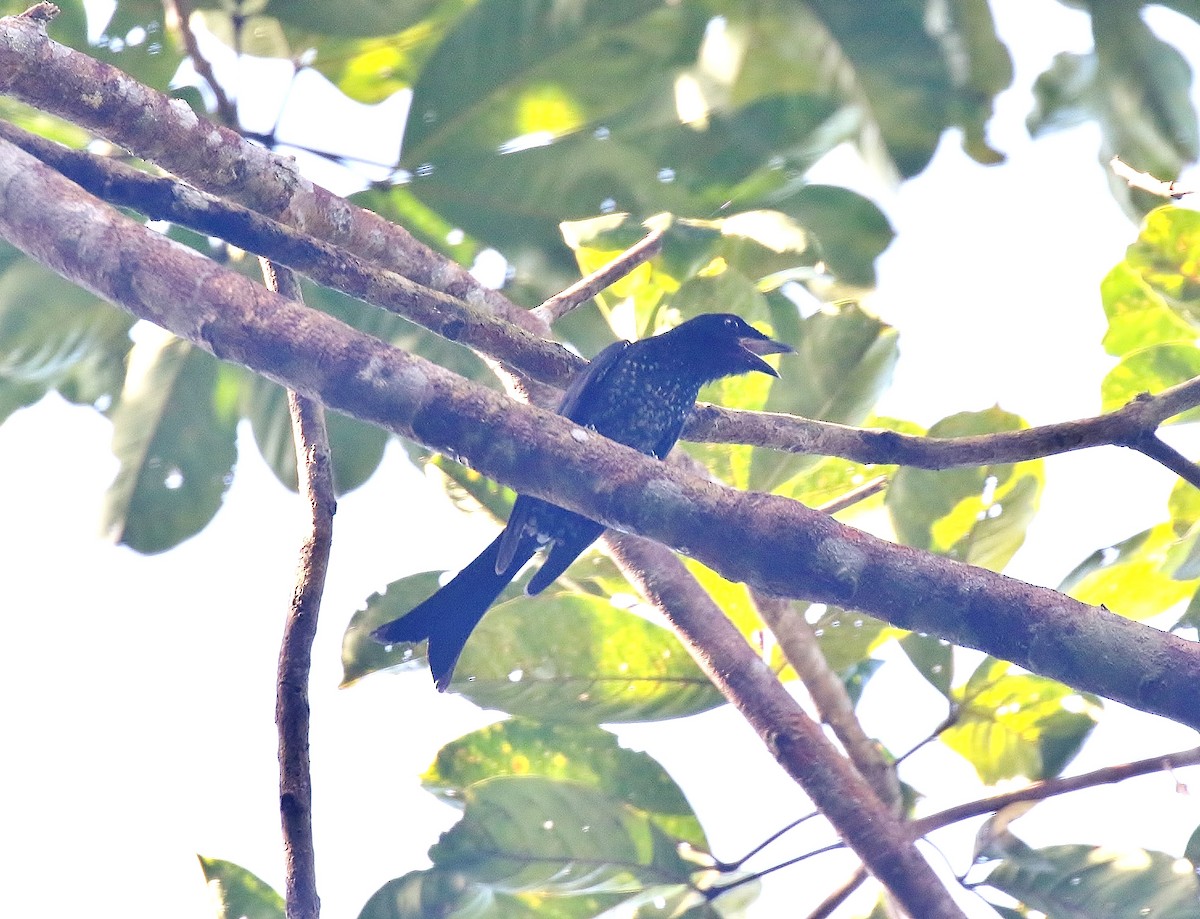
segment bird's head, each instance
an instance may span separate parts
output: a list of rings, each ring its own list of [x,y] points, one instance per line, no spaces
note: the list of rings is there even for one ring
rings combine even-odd
[[[673,346],[704,367],[710,374],[710,379],[756,371],[776,377],[780,375],[760,356],[778,353],[792,353],[794,349],[761,333],[736,315],[721,313],[700,315],[683,323],[661,337],[671,336]]]

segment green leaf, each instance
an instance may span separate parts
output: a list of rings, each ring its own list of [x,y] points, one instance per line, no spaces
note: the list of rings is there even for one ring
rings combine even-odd
[[[607,598],[555,587],[534,598],[523,596],[518,585],[511,586],[474,631],[459,661],[451,687],[481,706],[549,722],[602,723],[666,719],[706,711],[725,701],[670,631],[631,612],[614,607]],[[409,670],[425,662],[417,653],[423,645],[400,643],[388,651],[370,638],[370,631],[408,611],[436,589],[437,575],[427,573],[396,581],[353,616],[343,640],[344,686],[373,671],[399,666]],[[594,563],[587,555],[568,570],[567,580],[583,580]]]
[[[32,261],[13,252],[0,277],[0,378],[21,389],[61,387],[65,396],[76,402],[106,404],[119,392],[123,378],[125,357],[131,346],[128,334],[134,322],[132,317]]]
[[[861,698],[862,693],[870,679],[884,666],[884,661],[872,658],[866,658],[839,673],[852,705],[857,706]]]
[[[343,638],[342,653],[343,675],[341,687],[348,687],[363,677],[380,670],[389,669],[413,670],[422,668],[425,660],[385,650],[384,646],[372,638],[370,634],[374,629],[405,614],[438,590],[441,575],[437,572],[424,572],[393,581],[383,591],[370,595],[363,609],[354,612]]]
[[[1118,614],[1139,621],[1159,614],[1195,594],[1197,579],[1181,576],[1180,566],[1191,558],[1196,550],[1197,536],[1191,528],[1182,538],[1170,523],[1163,523],[1111,546],[1096,551],[1073,570],[1057,588],[1085,603],[1104,606]]]
[[[1200,519],[1200,490],[1181,478],[1172,489],[1168,499],[1168,510],[1174,532],[1179,536],[1185,535]]]
[[[570,781],[595,789],[646,814],[663,831],[690,844],[695,849],[707,851],[709,843],[686,797],[664,769],[647,754],[623,748],[611,733],[592,726],[541,723],[515,718],[483,728],[448,744],[439,751],[435,762],[422,778],[423,785],[452,804],[459,806],[467,787],[496,775],[538,775],[558,781]]]
[[[444,0],[344,0],[336,5],[296,3],[291,0],[269,0],[262,13],[276,18],[289,27],[313,32],[323,36],[349,35],[354,36],[391,36],[409,29],[430,28],[430,23],[437,21],[469,5],[467,1],[449,3]]]
[[[850,67],[857,88],[865,95],[890,157],[904,178],[919,173],[929,162],[944,128],[952,121],[953,81],[941,51],[926,29],[924,4],[915,2],[893,3],[884,8],[835,0],[812,0],[811,7],[830,33]]]
[[[1023,855],[1006,858],[995,867],[984,883],[1018,900],[1027,908],[1055,917],[1085,917],[1089,919],[1127,919],[1138,916],[1152,916],[1156,919],[1195,919],[1200,888],[1190,862],[1159,852],[1137,849],[1120,850],[1082,845],[1059,845],[1031,850]]]
[[[293,491],[298,490],[297,467],[293,432],[286,391],[279,385],[262,377],[248,374],[241,391],[240,411],[250,421],[255,440],[261,454],[280,482]],[[382,459],[390,435],[384,430],[329,410],[326,415],[336,493],[340,495],[359,487],[374,473]]]
[[[549,894],[634,893],[651,886],[686,885],[696,866],[681,858],[675,841],[661,831],[647,815],[587,785],[529,775],[493,777],[469,786],[463,793],[464,815],[430,850],[430,858],[439,869],[460,871],[469,881],[503,893],[539,892]]]
[[[822,652],[833,671],[844,673],[863,660],[875,649],[894,634],[886,623],[856,611],[852,612],[835,607],[825,608],[813,624],[814,633],[818,640]]]
[[[851,302],[834,307],[830,306],[799,323],[799,338],[792,342],[797,352],[795,357],[781,359],[780,372],[786,378],[771,387],[764,410],[843,424],[858,425],[869,416],[879,398],[890,385],[898,354],[897,335],[894,329]],[[771,490],[814,464],[812,457],[758,449],[753,455],[748,487],[754,490]]]
[[[1056,56],[1052,67],[1035,82],[1036,107],[1027,122],[1033,136],[1090,119],[1098,120],[1102,133],[1101,162],[1106,162],[1115,154],[1135,169],[1166,179],[1175,178],[1183,167],[1196,159],[1199,143],[1195,110],[1190,101],[1191,69],[1181,53],[1154,34],[1141,17],[1138,5],[1117,4],[1091,10],[1095,50],[1085,54],[1063,53]],[[1131,187],[1106,169],[1112,193],[1131,215],[1139,215],[1161,204],[1161,199]]]
[[[1191,862],[1194,868],[1200,867],[1200,827],[1198,827],[1189,838],[1185,847],[1184,856],[1187,860]]]
[[[901,542],[946,555],[969,563],[1001,570],[1024,541],[1025,531],[1037,509],[1044,478],[1042,460],[933,472],[903,466],[894,474],[885,502]],[[1026,428],[1024,420],[997,407],[981,412],[960,413],[937,422],[928,432],[932,437],[955,437]]]
[[[124,388],[113,414],[113,451],[120,465],[117,475],[106,496],[105,529],[115,540],[143,553],[163,552],[202,530],[216,512],[231,481],[236,455],[236,393],[219,384],[218,363],[214,356],[163,333],[145,336],[133,349]]]
[[[1108,327],[1103,340],[1105,350],[1111,355],[1122,357],[1152,345],[1171,343],[1192,343],[1196,338],[1196,329],[1173,309],[1160,292],[1127,260],[1115,266],[1101,283],[1101,295],[1108,322]]]
[[[284,919],[285,907],[283,898],[271,887],[251,872],[229,861],[197,856],[210,890],[214,893],[219,906],[217,919]]]
[[[952,691],[951,697],[960,706],[957,720],[940,735],[943,742],[970,762],[986,785],[1022,775],[1032,781],[1056,777],[1078,751],[1095,725],[1101,705],[1097,698],[1046,678],[1018,672],[1011,663],[989,658],[982,662],[963,688]]]
[[[800,224],[811,231],[819,243],[824,260],[830,271],[846,284],[862,287],[873,287],[876,279],[874,261],[890,244],[896,234],[886,216],[872,201],[848,189],[825,185],[806,185],[790,200],[786,209]]]
[[[915,632],[909,634],[900,640],[900,646],[920,674],[936,689],[947,698],[951,698],[951,686],[953,679],[953,647],[949,642],[931,635],[923,635]]]
[[[985,131],[992,114],[994,98],[1011,84],[1013,77],[1013,62],[1007,48],[997,36],[990,6],[985,0],[953,0],[943,6],[945,20],[935,23],[933,31],[951,65],[962,104],[958,114],[964,133],[963,148],[977,162],[988,164],[1003,161],[1003,155],[994,150],[986,141]]]
[[[1170,387],[1187,381],[1200,374],[1200,347],[1190,343],[1170,343],[1150,346],[1127,354],[1105,377],[1101,385],[1102,411],[1111,412],[1125,405],[1142,394],[1157,394]],[[1200,416],[1200,411],[1194,409],[1174,417],[1173,421],[1191,421]]]
[[[1197,212],[1172,206],[1163,206],[1155,209],[1145,216],[1137,239],[1127,250],[1124,264],[1138,275],[1163,304],[1189,323],[1194,332],[1200,325],[1200,277],[1196,268],[1200,258],[1200,216]]]

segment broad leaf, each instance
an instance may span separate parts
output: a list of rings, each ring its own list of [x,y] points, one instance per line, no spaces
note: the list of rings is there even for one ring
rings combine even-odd
[[[297,468],[293,432],[286,391],[274,382],[255,375],[247,375],[240,402],[240,411],[250,422],[256,444],[271,470],[286,487],[294,491],[298,489]],[[373,474],[381,461],[389,436],[385,430],[329,410],[326,415],[336,493],[340,495],[359,487]]]
[[[493,777],[469,786],[463,791],[464,817],[430,849],[430,857],[437,868],[459,870],[469,881],[502,893],[540,892],[549,894],[634,893],[649,887],[687,884],[696,866],[681,858],[676,841],[662,832],[646,814],[587,785],[529,775]]]
[[[900,640],[900,646],[920,674],[936,689],[947,698],[951,697],[951,686],[953,679],[953,646],[947,641],[934,636],[914,632],[909,634]]]
[[[538,775],[558,781],[571,781],[603,792],[613,799],[639,809],[664,831],[703,851],[709,846],[698,821],[682,791],[660,765],[647,754],[623,748],[612,734],[596,727],[561,724],[543,724],[516,717],[474,732],[444,746],[422,779],[423,785],[450,803],[460,807],[465,790],[474,783],[499,775]]]
[[[904,543],[997,570],[1002,569],[1024,541],[1025,531],[1038,507],[1044,476],[1041,459],[1012,464],[1000,464],[986,467],[931,471],[902,466],[894,475],[885,500],[898,535]],[[1027,425],[1017,416],[995,408],[986,411],[960,414],[939,421],[928,431],[932,437],[954,437],[1020,429]]]
[[[509,589],[474,631],[457,666],[451,687],[482,707],[498,709],[542,721],[590,723],[657,720],[698,713],[722,704],[724,700],[670,631],[612,604],[605,598],[555,587],[536,597],[525,597],[516,586]],[[394,666],[410,668],[424,663],[421,645],[401,643],[386,651],[370,638],[371,630],[404,613],[433,592],[438,577],[426,573],[393,583],[352,618],[343,641],[344,685],[374,671]],[[579,567],[591,565],[587,556],[568,571],[569,580]]]
[[[1138,916],[1152,916],[1156,919],[1193,919],[1197,916],[1200,887],[1190,862],[1158,852],[1136,849],[1119,850],[1081,845],[1060,845],[1030,850],[1024,854],[1005,858],[988,875],[986,884],[1016,899],[1027,908],[1058,919],[1125,919]]]
[[[131,346],[128,333],[133,324],[132,317],[6,247],[0,277],[0,380],[14,392],[38,393],[57,386],[69,400],[107,406],[120,391],[124,373],[124,359]],[[33,401],[22,396],[15,401]]]
[[[1113,268],[1101,283],[1101,295],[1109,325],[1103,340],[1105,351],[1120,358],[1152,345],[1174,343],[1193,343],[1197,336],[1197,329],[1174,309],[1161,291],[1128,259]],[[1186,315],[1190,318],[1190,307]]]
[[[1191,343],[1176,342],[1155,345],[1130,352],[1105,376],[1101,386],[1102,410],[1108,412],[1118,409],[1143,394],[1156,394],[1200,375],[1200,348]],[[1193,421],[1200,416],[1200,410],[1193,409],[1175,417],[1174,421]]]
[[[1055,777],[1076,754],[1097,722],[1100,706],[1098,698],[1045,678],[1018,672],[1011,663],[989,658],[981,663],[965,686],[950,693],[960,710],[954,724],[940,735],[943,742],[971,762],[983,782],[990,784],[1020,776],[1033,781]]]
[[[1115,5],[1091,8],[1095,50],[1083,54],[1064,52],[1057,55],[1052,65],[1035,83],[1036,108],[1027,121],[1034,136],[1089,119],[1098,120],[1102,133],[1101,161],[1106,163],[1114,154],[1138,170],[1167,179],[1176,177],[1184,166],[1196,159],[1199,145],[1195,110],[1190,101],[1191,69],[1180,52],[1157,36],[1142,19],[1137,5]],[[1130,214],[1140,214],[1160,204],[1160,199],[1128,187],[1125,181],[1106,171],[1114,195]]]
[[[1200,575],[1192,561],[1196,552],[1197,536],[1191,527],[1182,537],[1170,523],[1163,523],[1111,546],[1100,549],[1087,558],[1066,577],[1058,589],[1086,603],[1105,606],[1116,613],[1136,620],[1142,620],[1162,613],[1195,593]]]
[[[113,452],[120,464],[117,475],[106,496],[105,529],[115,540],[143,553],[163,552],[203,529],[219,508],[232,477],[236,454],[236,385],[232,374],[219,375],[217,359],[184,341],[159,333],[145,335],[133,349],[123,391],[113,414]]]
[[[251,872],[229,861],[198,856],[205,878],[219,905],[217,919],[284,919],[285,905],[282,897],[272,888]]]

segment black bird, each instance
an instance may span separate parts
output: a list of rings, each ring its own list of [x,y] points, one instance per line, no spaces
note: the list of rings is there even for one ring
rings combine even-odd
[[[789,352],[793,349],[760,333],[736,315],[704,313],[667,332],[636,342],[619,341],[603,350],[569,386],[558,413],[609,438],[662,460],[673,447],[702,386],[719,378],[755,371],[779,376],[759,355]],[[479,556],[428,599],[404,616],[377,628],[371,635],[381,643],[428,641],[428,658],[437,689],[445,692],[466,641],[495,599],[539,548],[548,547],[547,557],[526,588],[526,594],[535,595],[551,584],[605,529],[600,523],[539,499],[519,494],[504,530]]]

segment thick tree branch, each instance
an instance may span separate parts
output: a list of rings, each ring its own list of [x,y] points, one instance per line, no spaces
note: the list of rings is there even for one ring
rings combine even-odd
[[[894,893],[912,915],[925,917],[962,915],[938,879],[911,842],[905,825],[878,797],[860,773],[832,745],[707,594],[695,589],[695,579],[671,551],[650,541],[626,535],[609,534],[608,542],[621,566],[648,599],[670,619],[699,665],[753,726],[774,757],[801,786],[878,879]]]
[[[218,196],[225,197],[427,287],[461,300],[468,308],[544,337],[548,330],[539,313],[518,308],[500,294],[480,286],[468,272],[412,238],[406,231],[302,178],[291,159],[278,156],[195,114],[183,103],[150,89],[118,70],[48,39],[43,16],[24,15],[0,19],[0,91],[81,125]],[[755,444],[792,452],[838,456],[866,463],[898,464],[930,469],[1015,461],[1102,445],[1129,446],[1160,462],[1163,456],[1145,437],[1157,427],[1149,424],[1200,404],[1200,388],[1183,386],[1174,401],[1154,396],[1149,412],[1135,403],[1111,414],[1027,430],[944,441],[876,430],[864,430],[769,413],[737,412],[714,406],[699,406],[683,433],[690,440]],[[572,359],[556,355],[540,367],[522,366],[501,346],[488,353],[534,379],[562,385],[568,376]],[[1200,486],[1200,469],[1185,461],[1170,467]],[[453,337],[460,329],[457,320],[442,324],[435,320],[430,330]]]
[[[116,160],[70,149],[0,120],[0,136],[47,163],[93,194],[113,204],[134,209],[155,220],[167,220],[206,235],[217,237],[305,275],[318,283],[400,315],[447,339],[470,347],[498,359],[537,380],[561,384],[584,365],[584,360],[556,343],[466,304],[460,298],[425,287],[389,270],[370,263],[339,246],[324,242],[247,208],[202,192],[169,177],[151,175]]]
[[[1043,588],[870,536],[782,496],[740,492],[683,472],[588,432],[552,413],[522,405],[346,326],[328,315],[301,307],[156,234],[88,195],[58,173],[9,144],[0,142],[0,235],[73,282],[212,352],[337,409],[457,458],[517,491],[550,500],[613,527],[645,535],[697,558],[724,576],[770,593],[838,605],[988,652],[1037,673],[1200,728],[1200,650],[1197,645]]]
[[[0,92],[76,123],[212,193],[230,199],[309,234],[345,248],[421,284],[462,299],[475,308],[500,317],[535,334],[544,334],[546,328],[534,315],[479,284],[466,269],[451,262],[377,214],[355,206],[301,176],[293,162],[247,140],[233,130],[199,117],[188,105],[149,88],[115,68],[51,40],[46,33],[45,15],[23,15],[0,18]]]
[[[276,717],[280,771],[280,807],[286,866],[286,914],[289,919],[317,919],[321,907],[316,888],[315,857],[312,827],[312,794],[309,749],[310,708],[308,698],[312,650],[331,549],[333,517],[336,509],[330,449],[323,405],[289,390],[288,399],[297,463],[299,491],[309,504],[309,529],[302,546],[295,590],[284,630],[277,673]],[[263,272],[269,287],[283,297],[302,304],[302,296],[294,274],[262,260]]]
[[[521,388],[538,394],[534,401],[544,406],[556,401],[548,393],[537,391],[539,383],[561,385],[585,363],[562,346],[474,308],[456,297],[431,289],[364,260],[343,248],[314,238],[249,209],[199,191],[170,177],[150,175],[118,161],[68,148],[0,120],[0,137],[9,140],[104,200],[222,239],[300,272],[326,286],[408,318],[444,338],[470,347],[522,374]],[[1013,462],[1085,448],[1115,445],[1136,449],[1200,487],[1200,469],[1153,435],[1162,421],[1200,403],[1200,387],[1191,381],[1154,396],[1147,396],[1106,415],[1023,430],[957,438],[929,438],[876,429],[864,429],[773,413],[742,411],[704,404],[698,405],[684,433],[689,440],[748,444],[793,452],[837,456],[866,463],[903,465],[931,469]],[[580,283],[594,293],[597,276],[628,267],[624,255]],[[638,259],[660,242],[652,235],[629,252],[641,249]]]

